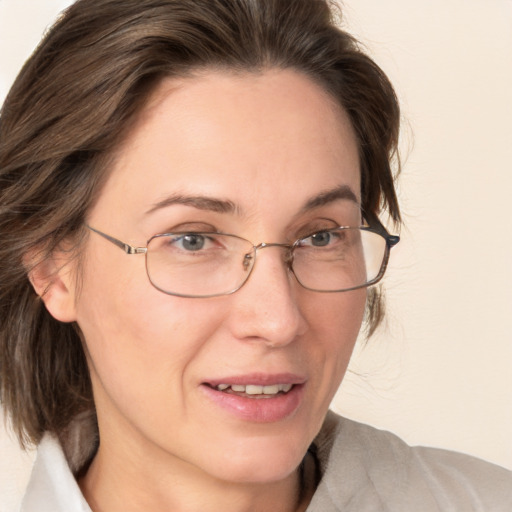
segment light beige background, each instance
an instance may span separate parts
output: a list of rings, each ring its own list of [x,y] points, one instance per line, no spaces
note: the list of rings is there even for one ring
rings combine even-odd
[[[395,432],[413,444],[426,444],[464,451],[512,468],[512,338],[510,325],[512,316],[512,225],[509,199],[512,191],[512,0],[432,0],[425,2],[406,0],[345,0],[344,5],[344,25],[358,36],[392,79],[402,103],[404,122],[404,168],[400,183],[400,195],[405,221],[400,245],[394,250],[386,282],[389,312],[387,324],[364,349],[358,346],[347,378],[332,407],[345,415]],[[4,97],[17,71],[47,26],[69,2],[65,0],[0,0],[0,98]],[[10,510],[28,477],[32,455],[22,455],[4,431],[0,435],[0,512]]]

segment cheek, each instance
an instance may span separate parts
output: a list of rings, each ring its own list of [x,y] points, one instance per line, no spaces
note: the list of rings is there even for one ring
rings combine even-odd
[[[342,353],[347,349],[351,350],[362,324],[366,305],[366,289],[361,289],[348,292],[328,294],[322,294],[310,302],[304,310],[311,329],[316,332],[322,334],[321,338],[324,349]]]
[[[337,390],[346,371],[363,320],[366,303],[366,289],[337,294],[327,295],[322,299],[315,301],[308,310],[312,335],[309,341],[311,345],[309,350],[310,354],[315,360],[315,374],[322,390],[319,395],[329,401]]]
[[[100,267],[90,262],[84,276],[84,286],[77,302],[78,323],[84,336],[95,392],[101,387],[116,402],[127,402],[144,396],[146,401],[153,396],[158,400],[166,390],[174,389],[185,379],[187,368],[201,350],[206,340],[214,333],[222,319],[222,313],[205,302],[187,300],[165,295],[151,286],[145,274],[144,261],[134,261],[135,256],[130,256],[120,261],[118,266]]]

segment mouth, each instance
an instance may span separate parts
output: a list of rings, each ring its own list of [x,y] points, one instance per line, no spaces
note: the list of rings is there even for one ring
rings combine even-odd
[[[271,375],[254,374],[236,377],[220,379],[215,382],[203,382],[201,387],[208,402],[244,422],[263,423],[270,423],[282,421],[294,414],[300,406],[303,400],[306,379],[290,374]]]
[[[217,385],[205,384],[209,387],[217,391],[236,396],[255,399],[265,399],[274,398],[281,395],[285,395],[291,391],[295,385],[290,383],[281,383],[269,385],[243,384],[231,384],[221,383]]]
[[[307,382],[307,378],[298,374],[284,372],[276,374],[255,372],[221,377],[203,382],[201,387],[208,402],[226,412],[231,416],[246,422],[261,423],[279,422],[295,414],[303,401]]]

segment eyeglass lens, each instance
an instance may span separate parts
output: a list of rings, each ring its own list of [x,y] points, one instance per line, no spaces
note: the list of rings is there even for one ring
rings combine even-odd
[[[234,292],[245,283],[255,263],[257,250],[252,243],[235,235],[212,233],[172,233],[154,236],[149,242],[146,258],[148,276],[155,287],[166,293],[183,296],[198,297],[221,295]],[[291,252],[288,256],[291,268],[300,284],[306,288],[318,291],[342,291],[365,286],[379,278],[387,253],[387,244],[383,236],[363,228],[338,228],[317,233],[297,241],[289,248],[282,249]]]

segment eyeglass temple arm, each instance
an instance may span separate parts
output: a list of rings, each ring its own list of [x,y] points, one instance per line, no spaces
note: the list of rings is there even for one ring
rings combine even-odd
[[[400,235],[391,235],[386,229],[375,214],[371,213],[364,215],[368,222],[371,229],[381,235],[385,238],[387,243],[390,248],[398,244],[400,240]]]
[[[143,247],[135,247],[125,243],[113,237],[90,226],[86,225],[87,228],[101,236],[123,250],[126,254],[138,254],[147,252],[147,248]]]

